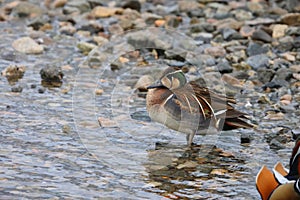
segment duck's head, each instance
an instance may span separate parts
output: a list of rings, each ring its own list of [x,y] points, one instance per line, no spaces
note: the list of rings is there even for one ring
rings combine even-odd
[[[187,83],[187,79],[181,69],[177,70],[172,69],[174,70],[166,70],[162,77],[151,85],[147,87],[147,89],[160,88],[166,88],[170,90],[175,90],[183,87]]]

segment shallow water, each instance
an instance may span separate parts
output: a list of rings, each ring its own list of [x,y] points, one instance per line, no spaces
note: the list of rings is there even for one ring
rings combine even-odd
[[[271,150],[264,139],[264,131],[255,130],[242,130],[223,132],[215,136],[196,136],[196,145],[192,151],[186,148],[185,135],[170,130],[149,120],[145,106],[145,101],[133,87],[138,78],[152,69],[152,67],[132,67],[117,71],[111,71],[105,64],[96,69],[85,66],[85,57],[74,48],[75,42],[73,38],[66,36],[60,36],[43,55],[27,55],[16,53],[12,60],[0,59],[0,71],[10,64],[22,64],[26,66],[25,76],[15,84],[23,87],[22,93],[14,93],[10,91],[12,86],[8,83],[5,77],[0,78],[1,147],[0,154],[0,199],[26,199],[41,198],[58,199],[62,198],[81,199],[101,198],[158,199],[165,197],[173,199],[259,199],[255,186],[255,176],[262,164],[272,167],[279,159],[287,166],[292,142],[283,150],[277,151]],[[73,68],[64,71],[65,77],[61,88],[47,88],[43,95],[37,91],[41,86],[39,71],[44,64],[69,65]],[[0,52],[2,56],[8,52],[12,52],[11,42],[26,31],[25,26],[0,23],[1,34],[0,41],[1,47]],[[251,108],[247,111],[254,115],[255,120],[261,123],[259,128],[276,127],[276,123],[261,122],[262,114],[257,114],[257,108]],[[240,145],[240,134],[244,131],[251,133],[253,138],[249,145]],[[106,119],[111,123],[105,127],[99,127],[98,116]],[[101,88],[105,92],[101,95],[95,95],[95,90]],[[287,119],[279,124],[294,123]],[[245,103],[243,98],[241,104]]]

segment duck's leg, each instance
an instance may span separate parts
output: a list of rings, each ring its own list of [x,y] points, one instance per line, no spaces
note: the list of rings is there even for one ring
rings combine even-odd
[[[186,138],[187,142],[187,144],[190,148],[192,146],[193,142],[193,140],[195,133],[189,133],[191,134],[187,134]]]

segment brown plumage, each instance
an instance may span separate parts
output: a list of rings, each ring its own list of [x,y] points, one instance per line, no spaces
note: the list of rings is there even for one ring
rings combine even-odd
[[[181,70],[177,68],[170,67],[165,70],[161,78],[153,85],[148,87],[149,90],[147,96],[147,108],[149,115],[153,120],[163,124],[170,128],[187,134],[187,139],[188,145],[191,145],[194,135],[201,130],[211,127],[221,130],[230,130],[238,128],[250,128],[253,126],[244,121],[246,118],[245,113],[235,110],[231,104],[235,104],[236,103],[234,99],[215,93],[204,87],[200,87],[196,82],[187,82],[186,78]]]

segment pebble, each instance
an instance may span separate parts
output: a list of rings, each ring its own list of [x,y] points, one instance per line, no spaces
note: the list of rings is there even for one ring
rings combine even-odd
[[[96,89],[95,92],[96,95],[102,95],[104,91],[103,89]]]
[[[251,37],[253,34],[255,30],[255,28],[249,26],[249,25],[245,25],[241,27],[239,31],[241,35],[241,36],[246,37]]]
[[[114,121],[110,119],[103,117],[98,117],[98,121],[101,127],[104,128],[113,128],[118,127],[117,123]]]
[[[20,2],[16,4],[12,11],[13,14],[19,17],[37,17],[42,15],[43,13],[43,9],[37,5],[29,2]]]
[[[91,13],[91,16],[97,18],[105,18],[110,17],[116,14],[117,13],[122,13],[123,11],[123,9],[121,8],[116,8],[108,7],[98,6],[94,8]]]
[[[268,67],[269,65],[269,59],[267,55],[265,54],[261,54],[257,55],[251,56],[247,58],[246,63],[251,66],[254,70],[256,70],[263,67]]]
[[[140,1],[136,0],[128,0],[123,4],[122,8],[126,9],[127,8],[131,8],[129,9],[135,10],[139,12],[140,12],[141,8],[141,4]]]
[[[39,54],[43,53],[44,49],[45,48],[41,45],[40,45],[31,38],[29,37],[23,37],[18,39],[14,41],[13,41],[12,45],[14,49],[22,53],[29,54]]]
[[[274,25],[273,25],[272,29],[273,33],[272,31],[272,37],[275,38],[279,38],[285,36],[286,31],[288,27],[288,25],[282,24],[276,24]]]
[[[86,55],[92,50],[97,47],[96,45],[88,42],[80,42],[77,44],[77,48],[85,55]]]
[[[247,55],[251,57],[252,56],[260,54],[265,54],[270,50],[269,46],[260,44],[261,43],[254,42],[250,42],[247,48]]]
[[[61,68],[54,66],[50,65],[52,66],[47,66],[42,68],[40,71],[41,79],[49,82],[61,82],[64,75],[62,71],[61,72]]]
[[[295,26],[300,24],[300,13],[290,13],[283,15],[280,20],[282,22],[280,23],[286,24],[291,26]]]
[[[46,89],[44,87],[40,87],[39,89],[38,87],[38,93],[43,94],[44,93]]]
[[[16,86],[11,88],[11,92],[20,93],[21,93],[23,89],[24,88],[20,86]]]
[[[223,74],[224,73],[231,73],[233,70],[232,66],[227,62],[221,62],[219,63],[218,63],[217,67],[219,71],[219,72]]]
[[[238,88],[242,87],[242,82],[236,78],[232,76],[229,74],[223,74],[222,77],[222,81],[223,81],[230,85],[236,87],[240,87]]]
[[[252,39],[255,40],[257,40],[269,43],[272,42],[272,37],[267,33],[263,30],[261,29],[257,29],[259,30],[255,30],[252,35]]]
[[[226,53],[226,50],[221,46],[211,46],[213,47],[209,47],[204,50],[205,54],[212,55],[210,56],[217,57],[224,57]]]

